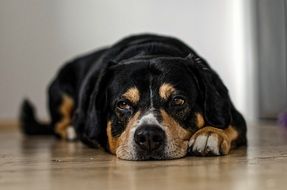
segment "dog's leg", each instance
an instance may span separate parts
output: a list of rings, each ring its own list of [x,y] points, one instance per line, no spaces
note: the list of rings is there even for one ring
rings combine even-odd
[[[61,115],[61,119],[56,123],[55,128],[55,133],[59,135],[61,138],[69,140],[74,140],[76,139],[76,135],[73,126],[71,126],[72,115],[74,107],[74,101],[71,97],[67,95],[63,95],[62,99],[62,103],[61,103],[59,108],[59,112]]]
[[[188,153],[192,155],[203,156],[211,156],[224,155],[228,154],[230,150],[236,146],[236,142],[239,137],[239,133],[235,127],[231,126],[225,129],[219,129],[214,127],[208,126],[207,126],[198,130],[191,138],[189,142],[189,148]]]

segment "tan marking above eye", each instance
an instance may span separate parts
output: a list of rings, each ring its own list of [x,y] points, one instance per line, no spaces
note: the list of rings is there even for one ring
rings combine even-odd
[[[170,97],[175,90],[175,88],[173,87],[174,86],[168,83],[164,83],[164,85],[163,83],[159,89],[159,93],[160,97],[166,100]]]
[[[139,102],[140,98],[140,93],[138,89],[139,88],[134,87],[130,88],[121,96],[127,99],[131,102],[136,104],[137,103]]]

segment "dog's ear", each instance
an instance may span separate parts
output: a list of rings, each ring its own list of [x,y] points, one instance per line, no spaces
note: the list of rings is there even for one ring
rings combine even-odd
[[[205,119],[206,123],[212,126],[219,128],[227,128],[231,121],[231,104],[227,88],[223,83],[219,76],[209,66],[203,59],[198,56],[194,54],[190,54],[185,58],[187,59],[188,67],[194,78],[197,84],[198,88],[200,92],[200,102],[202,105]]]
[[[108,73],[108,69],[110,65],[115,64],[112,62],[105,65],[97,66],[93,67],[88,74],[84,80],[82,84],[81,89],[79,94],[77,110],[75,112],[73,120],[73,124],[81,141],[82,141],[89,146],[94,147],[98,147],[99,144],[104,146],[107,141],[106,136],[106,131],[105,127],[106,123],[107,103],[107,93]]]

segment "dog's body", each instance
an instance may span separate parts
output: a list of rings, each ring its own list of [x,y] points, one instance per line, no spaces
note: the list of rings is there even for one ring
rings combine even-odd
[[[172,38],[153,35],[138,35],[124,39],[113,46],[78,58],[65,65],[59,72],[49,89],[49,108],[52,122],[48,125],[39,123],[35,118],[32,106],[29,102],[25,101],[22,108],[21,118],[22,128],[26,134],[54,134],[62,138],[71,139],[77,138],[92,147],[102,146],[106,150],[120,158],[130,160],[163,159],[171,159],[183,157],[188,154],[205,156],[206,155],[225,155],[233,148],[246,144],[246,125],[242,116],[234,107],[230,99],[226,88],[216,73],[210,68],[206,62],[191,49],[179,40]]]

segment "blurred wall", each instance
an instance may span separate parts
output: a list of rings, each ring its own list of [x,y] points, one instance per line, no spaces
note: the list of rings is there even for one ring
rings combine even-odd
[[[178,37],[194,48],[199,54],[206,58],[212,67],[217,70],[229,89],[232,98],[235,104],[244,114],[250,120],[255,118],[253,83],[253,63],[251,25],[250,21],[251,13],[251,1],[247,0],[183,0],[179,1],[173,0],[127,0],[123,1],[113,0],[59,0],[55,1],[45,0],[2,0],[0,6],[0,119],[12,119],[17,116],[20,103],[24,97],[28,97],[36,104],[40,117],[47,118],[46,105],[46,88],[60,66],[66,61],[82,53],[93,50],[104,45],[110,45],[125,36],[133,33],[148,32],[171,35]]]

